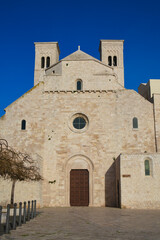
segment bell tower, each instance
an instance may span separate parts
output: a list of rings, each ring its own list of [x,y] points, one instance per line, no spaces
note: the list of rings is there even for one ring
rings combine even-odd
[[[35,42],[35,61],[34,78],[34,85],[38,84],[40,80],[40,75],[44,73],[45,69],[58,62],[59,60],[59,56],[60,52],[58,42]]]
[[[116,73],[118,78],[118,82],[123,86],[124,86],[124,73],[123,56],[123,46],[124,40],[100,40],[99,50],[100,54],[100,60],[104,63],[114,68],[115,73]]]

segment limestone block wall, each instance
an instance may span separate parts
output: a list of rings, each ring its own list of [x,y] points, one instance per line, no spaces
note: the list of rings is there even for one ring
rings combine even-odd
[[[138,90],[139,94],[140,94],[145,98],[152,102],[154,101],[152,99],[154,94],[160,94],[160,79],[151,79],[146,83],[139,84],[141,85],[138,88]]]
[[[150,91],[150,98],[154,97],[153,96],[153,94],[160,94],[160,79],[150,79],[147,84],[149,85]]]
[[[22,202],[26,201],[37,200],[37,206],[40,207],[42,206],[42,200],[41,202],[42,196],[41,197],[42,189],[41,183],[35,182],[18,182],[20,181],[16,182],[14,196],[14,202],[18,203],[19,202],[21,201]],[[3,206],[7,206],[5,205],[10,204],[11,192],[12,182],[8,180],[6,180],[0,179],[0,204]]]
[[[120,173],[121,168],[120,163],[120,156],[122,155],[119,155],[115,160],[114,162],[115,166],[115,192],[116,198],[115,196],[116,200],[116,207],[121,207],[121,188]]]
[[[141,83],[139,87],[138,88],[138,93],[144,97],[145,99],[150,100],[151,99],[150,96],[150,91],[149,84],[147,83]]]
[[[6,109],[6,113],[0,120],[0,137],[8,139],[9,145],[21,151],[27,151],[38,161],[44,180],[39,183],[16,184],[16,198],[20,200],[31,198],[35,196],[41,206],[69,206],[70,183],[70,179],[69,175],[72,168],[83,168],[88,169],[90,177],[89,185],[90,187],[90,206],[116,206],[116,175],[115,160],[120,153],[155,152],[154,120],[153,115],[153,105],[135,92],[127,90],[111,91],[85,91],[79,92],[75,91],[45,91],[45,85],[47,84],[42,82],[12,104]],[[73,121],[75,114],[81,114],[85,115],[87,119],[87,126],[82,131],[76,130],[73,126]],[[7,201],[10,191],[10,187],[7,187],[0,201],[4,202]],[[137,117],[139,125],[137,130],[133,129],[132,124],[133,117]],[[21,120],[26,119],[27,126],[26,130],[21,131]],[[0,190],[2,193],[6,183],[0,184]]]
[[[46,163],[44,167],[45,177],[44,198],[45,198],[44,202],[51,206],[55,205],[62,206],[69,206],[69,172],[71,167],[77,167],[76,162],[78,160],[81,164],[86,161],[86,166],[89,171],[91,179],[90,182],[90,189],[92,189],[92,193],[90,195],[90,206],[105,206],[105,175],[110,165],[112,164],[113,160],[110,156],[103,158],[103,152],[104,146],[101,144],[104,139],[105,142],[105,136],[103,132],[103,126],[99,116],[102,112],[102,108],[97,116],[97,108],[99,104],[93,99],[93,95],[98,99],[98,94],[93,93],[92,95],[88,94],[73,94],[68,92],[66,93],[45,93],[45,105],[47,108],[46,112],[50,112],[50,116],[46,122],[45,161]],[[74,130],[72,126],[72,117],[76,112],[85,114],[89,120],[89,124],[87,130],[80,133]],[[48,183],[51,179],[56,181],[56,183],[52,185]],[[111,175],[111,181],[114,181],[113,175]],[[70,168],[70,162],[72,158],[72,163]],[[112,204],[114,204],[115,199],[113,199]]]
[[[116,181],[115,177],[116,171],[114,161],[118,157],[120,152],[135,152],[155,151],[154,138],[154,130],[153,105],[133,91],[125,91],[81,92],[55,92],[51,91],[44,92],[44,102],[45,110],[49,113],[45,122],[45,126],[44,179],[44,203],[48,206],[69,206],[69,171],[68,164],[72,158],[73,167],[76,166],[76,160],[83,165],[83,162],[92,177],[90,184],[92,191],[90,198],[90,206],[116,206]],[[86,115],[88,119],[88,128],[83,132],[78,132],[72,127],[73,116],[78,113]],[[132,120],[135,115],[139,121],[139,126],[138,130],[133,130],[132,125]],[[48,182],[56,180],[53,185]],[[148,114],[148,118],[145,118],[146,114]]]
[[[117,99],[117,104],[116,111],[117,121],[115,127],[117,134],[117,146],[119,146],[119,153],[128,152],[128,153],[139,152],[155,152],[155,134],[154,123],[153,108],[153,104],[148,101],[134,91],[132,90],[121,90],[123,91],[118,91],[116,95]],[[138,120],[138,128],[134,130],[132,122],[135,116]]]
[[[117,74],[114,71],[112,67],[108,67],[105,65],[100,63],[93,60],[89,60],[91,61],[63,61],[46,71],[46,76],[43,76],[43,81],[45,81],[45,90],[53,90],[51,91],[60,90],[58,91],[65,90],[76,90],[76,84],[78,79],[81,79],[83,83],[83,90],[112,90],[123,89],[123,86],[119,83],[119,79]]]
[[[120,157],[120,168],[121,202],[121,207],[124,208],[152,208],[152,209],[156,208],[160,208],[160,195],[159,191],[160,179],[159,171],[160,173],[160,154],[156,153],[148,153],[144,154],[122,154]],[[145,173],[144,162],[146,159],[150,161],[150,165],[151,175],[146,177]]]
[[[7,140],[9,145],[10,146],[19,151],[29,153],[36,161],[40,169],[41,174],[43,175],[43,151],[44,133],[43,124],[45,116],[43,110],[43,95],[41,94],[43,89],[43,82],[29,91],[6,108],[6,114],[0,118],[0,138],[3,138]],[[38,205],[42,205],[42,182],[34,183],[18,183],[17,181],[15,189],[15,201],[22,201],[32,199],[37,199]],[[9,203],[10,197],[11,187],[11,183],[5,180],[4,182],[1,178],[0,189],[0,203],[2,204]],[[21,122],[23,119],[26,120],[26,130],[21,130]]]
[[[154,110],[155,130],[155,135],[156,147],[156,151],[159,152],[160,152],[160,94],[153,94]]]

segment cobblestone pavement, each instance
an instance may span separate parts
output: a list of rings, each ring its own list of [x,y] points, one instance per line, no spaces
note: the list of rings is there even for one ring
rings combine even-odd
[[[69,208],[44,208],[39,210],[39,215],[34,219],[19,227],[15,230],[12,230],[10,234],[0,236],[0,239],[4,240],[9,240],[13,239],[18,240],[61,240],[65,239],[74,240],[100,240],[104,239],[107,240],[111,239],[120,240],[136,240],[134,239],[142,240],[140,239],[149,240],[147,239],[156,240],[160,240],[160,210],[136,210],[109,208],[77,207],[71,207]]]

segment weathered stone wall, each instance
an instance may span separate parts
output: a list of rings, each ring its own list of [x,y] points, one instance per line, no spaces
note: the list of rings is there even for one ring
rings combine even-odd
[[[159,160],[160,158],[160,154],[144,153],[146,154],[122,154],[120,157],[120,170],[121,192],[121,207],[124,208],[160,208],[160,195],[159,191],[160,179],[159,171],[160,173],[160,164]],[[150,161],[150,176],[146,176],[145,174],[145,170],[144,163],[145,159]]]
[[[160,94],[153,94],[154,109],[155,125],[155,135],[156,147],[156,151],[159,152],[160,152]]]
[[[23,199],[32,197],[34,191],[38,197],[38,201],[43,205],[50,206],[65,206],[69,205],[69,171],[72,169],[67,166],[69,159],[77,159],[71,163],[77,168],[76,161],[83,162],[87,169],[89,170],[92,181],[90,181],[90,206],[116,206],[116,192],[115,171],[114,159],[122,152],[135,152],[155,151],[154,140],[154,130],[153,111],[152,104],[133,91],[128,90],[95,92],[44,92],[43,82],[8,107],[5,117],[1,118],[2,128],[0,129],[1,137],[7,139],[10,145],[21,151],[26,151],[32,154],[39,162],[44,179],[43,183],[39,183],[37,190],[35,189],[34,184],[30,183],[24,191]],[[88,125],[85,131],[79,131],[74,129],[72,123],[74,114],[81,113],[87,116],[88,120]],[[139,127],[136,131],[132,127],[132,120],[136,116],[139,122]],[[23,185],[20,184],[16,191],[17,198],[21,201],[22,191],[18,194]],[[27,130],[21,130],[21,119],[25,119],[27,123]],[[3,196],[3,201],[8,198],[8,191]]]
[[[116,206],[116,195],[115,168],[114,161],[121,152],[135,152],[154,151],[154,130],[153,111],[152,104],[133,91],[128,90],[95,92],[44,92],[43,82],[31,91],[19,99],[8,107],[6,114],[0,121],[3,122],[0,132],[2,138],[6,138],[11,146],[22,151],[26,151],[32,154],[39,162],[44,179],[43,183],[39,183],[37,190],[32,183],[28,184],[23,195],[24,199],[32,196],[34,191],[38,197],[38,201],[43,205],[48,206],[69,206],[69,172],[71,168],[69,164],[70,159],[73,159],[72,164],[77,168],[80,163],[88,169],[90,174],[90,206]],[[88,120],[88,127],[83,131],[74,130],[72,123],[75,114],[81,113],[87,116]],[[132,119],[135,115],[139,121],[139,127],[136,131],[132,127]],[[27,120],[27,130],[21,130],[21,119]],[[16,191],[17,198],[21,201],[22,191],[18,194],[23,185],[20,184]],[[8,191],[3,196],[3,201],[8,198]]]
[[[114,161],[116,171],[115,174],[115,186],[116,198],[115,196],[116,200],[116,207],[121,207],[121,183],[120,178],[121,174],[120,169],[121,171],[120,160],[120,156],[122,155],[120,155],[115,159],[115,163]]]
[[[90,61],[63,61],[57,64],[52,68],[46,71],[46,75],[41,78],[46,84],[45,85],[45,90],[55,91],[56,90],[60,90],[58,91],[65,90],[73,90],[73,91],[77,89],[76,83],[79,78],[83,81],[83,90],[112,90],[123,89],[123,86],[119,83],[119,79],[117,73],[116,75],[112,67],[107,67],[107,66],[101,63],[97,62],[93,60],[88,60]]]
[[[6,108],[6,114],[0,118],[0,138],[3,138],[7,140],[9,145],[19,151],[28,153],[37,161],[41,171],[41,174],[43,174],[43,159],[44,133],[44,128],[43,121],[44,123],[43,101],[43,97],[42,93],[43,89],[43,82],[26,93]],[[15,201],[23,201],[30,200],[34,198],[37,199],[38,203],[42,205],[42,182],[34,183],[21,183],[17,182],[15,188]],[[1,181],[0,186],[0,203],[2,204],[9,203],[11,190],[11,183],[8,181]],[[23,119],[26,120],[26,130],[21,130],[21,122]]]

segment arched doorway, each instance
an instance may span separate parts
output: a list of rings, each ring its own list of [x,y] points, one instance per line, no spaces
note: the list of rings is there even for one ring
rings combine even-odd
[[[66,205],[69,206],[93,206],[93,173],[94,167],[92,162],[87,156],[81,155],[75,155],[68,159],[66,163]],[[81,193],[81,187],[83,190],[82,189],[83,193],[85,190],[85,195]],[[84,200],[77,199],[80,198]]]
[[[89,171],[86,169],[72,169],[70,172],[70,205],[73,206],[88,206],[89,204]]]

